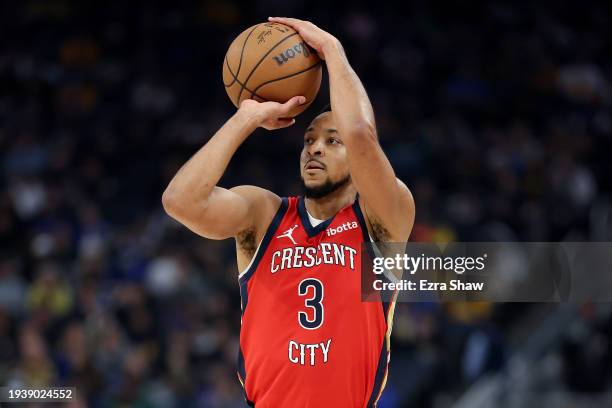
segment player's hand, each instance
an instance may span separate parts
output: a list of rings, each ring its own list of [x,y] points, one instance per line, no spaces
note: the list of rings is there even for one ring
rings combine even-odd
[[[339,41],[334,36],[320,28],[311,22],[293,18],[277,17],[268,17],[269,21],[284,24],[291,27],[296,30],[299,34],[310,47],[316,50],[321,59],[325,59],[325,48],[329,45],[333,45]]]
[[[289,117],[289,112],[306,101],[305,96],[295,96],[283,104],[271,101],[265,102],[258,102],[251,99],[247,99],[241,102],[238,113],[243,115],[250,120],[253,120],[257,127],[262,127],[268,130],[272,130],[289,127],[295,123],[295,119]]]

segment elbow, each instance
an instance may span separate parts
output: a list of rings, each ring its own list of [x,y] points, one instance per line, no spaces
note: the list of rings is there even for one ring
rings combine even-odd
[[[176,191],[174,191],[171,187],[167,187],[162,196],[162,205],[166,213],[171,217],[176,218],[176,216],[179,211],[179,206],[180,200]]]
[[[168,186],[162,195],[162,205],[165,212],[174,219],[182,223],[182,222],[193,218],[195,214],[202,215],[206,209],[206,200],[196,200],[193,195],[190,194],[183,190],[178,190],[170,186]]]
[[[376,129],[375,124],[367,120],[357,121],[358,122],[353,123],[347,133],[353,138],[360,140],[362,142],[371,142],[378,143],[378,138]]]

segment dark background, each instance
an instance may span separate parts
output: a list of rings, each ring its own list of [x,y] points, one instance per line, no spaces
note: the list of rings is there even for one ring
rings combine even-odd
[[[244,405],[235,370],[240,311],[233,243],[203,240],[171,220],[161,209],[161,194],[174,172],[235,112],[220,81],[224,52],[236,34],[274,14],[309,19],[340,38],[375,107],[380,140],[399,177],[412,189],[418,211],[411,240],[504,241],[608,240],[612,239],[611,172],[612,117],[610,7],[592,1],[498,2],[441,2],[281,1],[277,0],[180,2],[164,7],[144,2],[40,1],[2,2],[0,16],[0,384],[13,386],[76,385],[81,397],[73,406],[110,407],[239,407]],[[609,305],[571,305],[568,309],[548,304],[398,304],[393,333],[391,375],[379,407],[447,407],[462,398],[481,394],[482,379],[495,378],[497,386],[494,401],[512,406],[580,406],[605,399],[609,385],[612,331]],[[304,113],[293,128],[277,132],[257,131],[238,151],[220,185],[256,184],[282,195],[299,194],[298,161],[304,127],[329,99],[324,85],[314,106]],[[510,361],[525,354],[523,372]]]

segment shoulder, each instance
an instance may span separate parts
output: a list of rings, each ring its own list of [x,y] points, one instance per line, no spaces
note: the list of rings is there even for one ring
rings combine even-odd
[[[256,249],[256,243],[260,241],[275,215],[278,211],[282,203],[282,199],[276,194],[266,189],[260,187],[249,185],[242,185],[231,188],[230,190],[239,195],[247,202],[251,215],[252,223],[245,229],[241,231],[236,235],[236,239],[238,247],[247,254],[251,254]]]
[[[282,199],[276,194],[266,189],[260,187],[249,185],[242,185],[231,188],[230,190],[245,199],[254,218],[254,226],[257,231],[262,226],[268,227],[267,226],[281,205]]]

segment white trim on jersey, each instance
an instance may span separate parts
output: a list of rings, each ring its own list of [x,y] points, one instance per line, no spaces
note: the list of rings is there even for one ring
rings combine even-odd
[[[326,221],[327,220],[321,220],[314,217],[307,211],[306,211],[310,222],[312,227],[316,227],[320,224]]]
[[[261,245],[263,241],[263,237],[262,239],[259,243],[255,252],[251,260],[245,269],[239,273],[238,278],[239,279],[250,269],[254,262],[260,249]]]
[[[398,278],[392,273],[387,269],[386,268],[383,270],[383,274],[390,282],[395,283],[399,283],[400,279]],[[372,237],[368,231],[368,236],[372,244],[373,249],[376,256],[381,257],[383,257],[382,253],[381,253]]]

